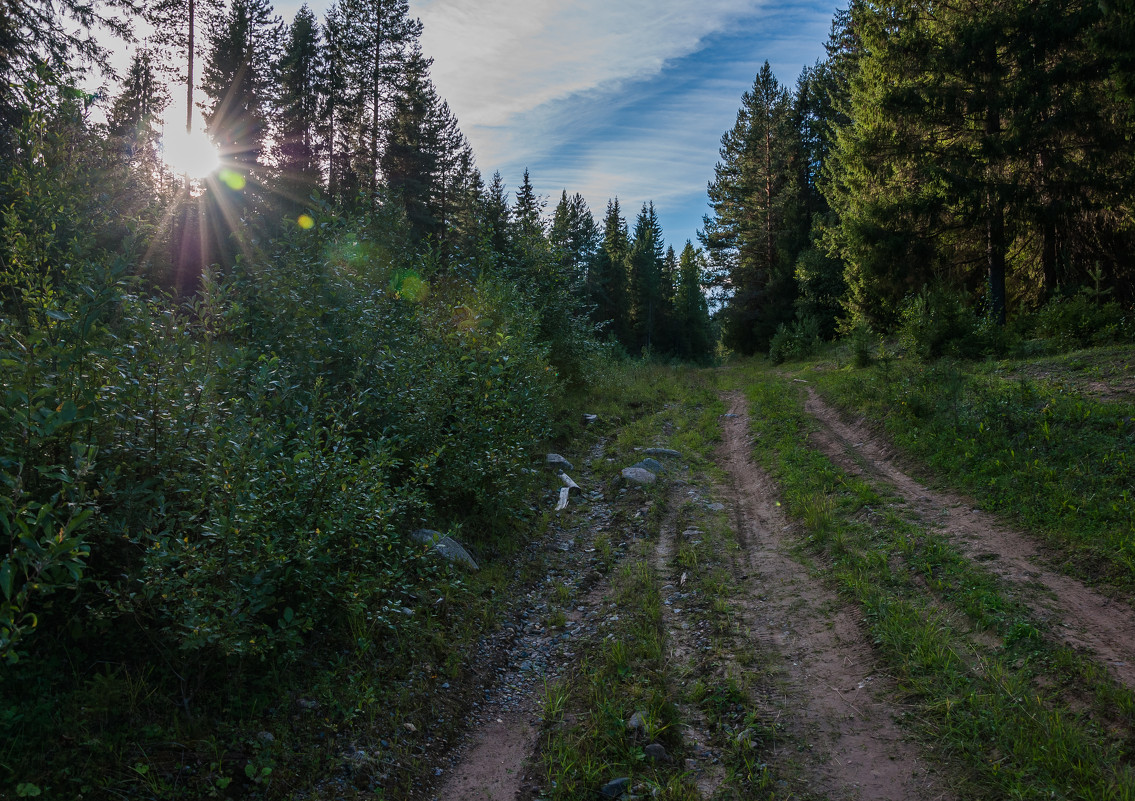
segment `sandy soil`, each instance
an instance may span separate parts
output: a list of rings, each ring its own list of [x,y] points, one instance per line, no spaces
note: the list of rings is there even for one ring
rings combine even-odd
[[[809,441],[851,473],[881,479],[899,495],[913,515],[940,528],[966,557],[974,559],[1018,590],[1052,627],[1052,636],[1099,659],[1122,684],[1135,689],[1135,615],[1130,605],[1110,599],[1079,581],[1049,569],[1032,537],[1002,525],[991,515],[975,509],[972,502],[952,493],[934,491],[912,478],[897,465],[883,440],[860,424],[847,422],[809,386],[806,409],[820,425]]]
[[[752,462],[746,405],[741,393],[728,394],[729,415],[723,421],[724,440],[719,452],[719,463],[728,471],[732,484],[727,490],[747,571],[739,610],[764,650],[781,654],[787,687],[779,712],[794,741],[808,744],[802,767],[812,791],[834,799],[912,800],[950,797],[918,744],[908,740],[895,721],[904,710],[890,700],[896,695],[892,681],[878,671],[874,655],[854,610],[810,575],[808,569],[789,555],[787,533],[791,528],[776,501],[777,491],[769,477]]]

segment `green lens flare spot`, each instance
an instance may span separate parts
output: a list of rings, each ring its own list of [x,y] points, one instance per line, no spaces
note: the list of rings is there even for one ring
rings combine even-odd
[[[308,230],[314,227],[315,223],[314,219],[309,214],[302,214],[297,218],[297,223],[301,229]]]
[[[222,168],[218,174],[218,178],[227,186],[232,190],[237,191],[243,190],[247,184],[246,178],[238,172],[228,168]]]
[[[390,291],[399,298],[413,302],[419,302],[425,299],[429,292],[429,284],[414,271],[405,270],[396,272],[390,283]]]

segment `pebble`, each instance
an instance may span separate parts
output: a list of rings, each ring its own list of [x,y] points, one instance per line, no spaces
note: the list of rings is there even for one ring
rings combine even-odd
[[[600,794],[606,798],[616,799],[621,797],[629,791],[632,780],[628,777],[621,777],[613,780],[609,782],[600,789]]]

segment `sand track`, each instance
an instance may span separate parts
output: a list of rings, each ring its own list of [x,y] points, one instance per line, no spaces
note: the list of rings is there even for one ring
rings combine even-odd
[[[763,650],[781,654],[787,691],[779,717],[795,741],[805,744],[803,771],[810,790],[833,799],[932,799],[948,797],[919,746],[895,723],[903,708],[891,701],[897,694],[891,680],[879,671],[876,659],[854,607],[844,604],[789,553],[789,523],[776,501],[777,489],[765,472],[752,462],[746,403],[740,392],[725,395],[730,414],[723,420],[723,440],[717,461],[729,472],[730,484],[727,490],[740,544],[743,592],[738,604],[751,636],[757,638]]]
[[[1096,658],[1122,684],[1135,689],[1135,615],[1130,605],[1115,601],[1077,580],[1057,572],[1045,564],[1034,538],[1001,524],[996,518],[975,508],[973,502],[955,494],[933,490],[909,476],[895,462],[885,442],[862,425],[846,421],[809,386],[805,408],[820,426],[810,437],[811,442],[842,468],[853,474],[883,481],[904,501],[909,514],[939,528],[967,558],[977,560],[1005,582],[1040,613],[1040,619],[1049,622],[1053,637]]]

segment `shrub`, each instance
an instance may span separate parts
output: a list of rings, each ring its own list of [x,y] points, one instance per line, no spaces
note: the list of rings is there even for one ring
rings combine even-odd
[[[821,344],[820,323],[815,316],[800,316],[790,327],[782,323],[777,329],[770,343],[769,356],[775,365],[786,361],[803,359],[815,353]]]
[[[940,289],[925,289],[919,293],[907,299],[900,312],[899,339],[905,350],[923,361],[931,361],[946,355],[968,359],[973,359],[1006,353],[1010,343],[1009,333],[988,314],[980,315],[957,295]]]
[[[1108,344],[1131,340],[1135,329],[1119,304],[1113,301],[1103,302],[1090,289],[1086,288],[1071,296],[1054,298],[1039,309],[1032,317],[1032,331],[1039,337],[1054,340],[1061,348]]]

